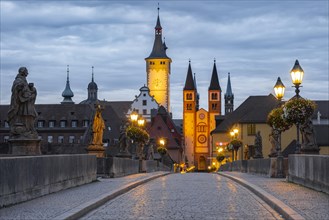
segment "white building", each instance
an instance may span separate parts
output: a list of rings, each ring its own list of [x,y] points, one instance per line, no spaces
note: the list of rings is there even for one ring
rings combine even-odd
[[[144,86],[140,88],[140,94],[137,96],[135,96],[135,99],[131,105],[131,106],[127,113],[128,117],[133,111],[135,111],[139,114],[144,118],[145,118],[147,122],[150,122],[151,120],[151,113],[152,109],[156,109],[156,111],[159,107],[159,105],[157,102],[154,98],[154,97],[150,95],[150,91],[149,88],[144,85]]]

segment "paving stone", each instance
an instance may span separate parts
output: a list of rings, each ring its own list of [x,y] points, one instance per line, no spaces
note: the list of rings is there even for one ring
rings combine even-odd
[[[83,219],[244,219],[277,219],[281,217],[278,214],[257,197],[248,190],[233,181],[215,174],[199,173],[188,173],[183,175],[179,174],[174,174],[160,178],[142,185],[123,195],[105,204],[82,218]]]

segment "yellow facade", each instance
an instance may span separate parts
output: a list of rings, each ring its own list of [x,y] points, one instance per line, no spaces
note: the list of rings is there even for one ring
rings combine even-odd
[[[250,134],[248,136],[248,124],[243,124],[240,123],[233,125],[232,128],[237,128],[239,131],[237,139],[241,140],[243,143],[243,147],[238,150],[237,155],[237,159],[239,160],[243,159],[243,155],[244,149],[247,145],[254,145],[255,140],[255,136]],[[268,125],[264,123],[257,123],[259,124],[254,124],[255,126],[255,132],[260,131],[261,136],[262,138],[263,152],[263,156],[264,158],[268,158],[272,147],[269,138],[269,136],[271,132],[271,127]],[[296,139],[296,127],[294,126],[288,130],[282,133],[281,137],[281,141],[282,151],[295,139]],[[213,133],[212,137],[214,144],[219,143],[228,142],[232,141],[228,130],[227,133]],[[216,147],[215,144],[214,146],[213,144],[213,151]]]
[[[147,81],[147,85],[150,90],[150,95],[153,96],[158,103],[166,108],[166,110],[170,112],[170,67],[171,59],[169,58],[147,58],[146,61]]]

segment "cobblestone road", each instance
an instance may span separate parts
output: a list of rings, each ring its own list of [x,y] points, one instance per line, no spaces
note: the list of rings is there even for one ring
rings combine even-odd
[[[83,219],[280,219],[280,216],[271,208],[248,190],[229,179],[216,174],[198,173],[190,173],[186,174],[174,174],[156,179],[146,184],[140,186],[125,194],[114,199],[83,217]]]

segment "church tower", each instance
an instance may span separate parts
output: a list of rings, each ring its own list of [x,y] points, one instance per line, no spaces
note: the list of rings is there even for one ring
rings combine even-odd
[[[183,91],[183,134],[185,142],[185,156],[188,161],[189,165],[194,165],[194,159],[195,137],[195,127],[197,100],[197,92],[195,87],[195,83],[192,74],[191,64],[189,60],[189,62],[188,69],[185,84]]]
[[[150,93],[160,105],[164,106],[169,113],[170,111],[170,68],[172,60],[166,54],[167,46],[162,40],[162,28],[160,23],[159,12],[159,6],[158,8],[158,15],[156,24],[155,29],[155,37],[152,51],[150,55],[145,59],[146,63],[147,81],[147,86],[150,90]]]
[[[230,73],[228,73],[228,79],[226,92],[224,97],[225,101],[225,115],[229,114],[229,113],[233,112],[234,102],[233,104],[234,98],[234,94],[232,92],[230,77]]]
[[[73,103],[72,98],[74,95],[70,87],[69,76],[69,65],[67,65],[67,77],[66,86],[62,94],[63,98],[64,98],[62,102],[60,103],[63,104],[74,104],[74,101]]]
[[[221,88],[219,82],[216,64],[216,60],[214,60],[214,62],[212,74],[210,84],[208,90],[208,104],[209,120],[209,124],[208,122],[209,127],[209,131],[213,131],[216,127],[216,123],[215,116],[217,115],[221,115]]]
[[[92,66],[92,80],[88,85],[88,99],[90,102],[94,102],[98,101],[97,94],[98,90],[98,86],[97,85],[94,81],[94,66]]]

